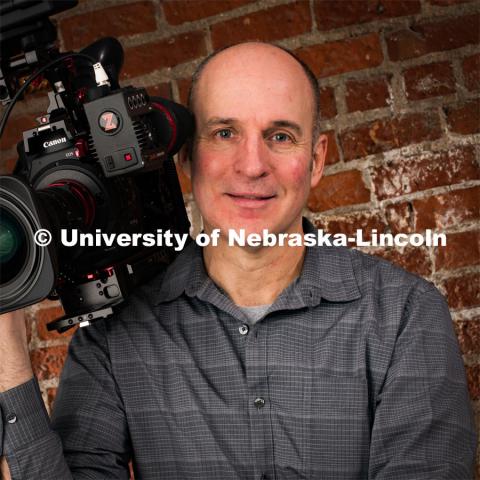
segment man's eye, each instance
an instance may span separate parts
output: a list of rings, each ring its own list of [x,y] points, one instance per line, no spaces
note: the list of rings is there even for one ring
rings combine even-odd
[[[214,133],[215,136],[223,139],[227,139],[232,137],[233,133],[230,129],[221,129]]]
[[[283,143],[289,142],[293,141],[293,140],[290,135],[289,135],[285,133],[277,133],[271,136],[272,140],[276,142]]]

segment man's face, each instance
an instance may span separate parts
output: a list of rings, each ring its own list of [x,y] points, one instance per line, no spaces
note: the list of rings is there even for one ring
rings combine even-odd
[[[322,170],[327,140],[322,136],[316,145],[312,145],[313,111],[313,98],[310,84],[301,67],[285,52],[270,46],[259,44],[247,44],[229,49],[221,53],[206,66],[198,83],[193,107],[196,120],[196,132],[192,155],[191,175],[193,194],[204,220],[204,228],[207,233],[216,227],[226,234],[228,229],[245,229],[247,234],[267,229],[273,233],[301,232],[301,214],[310,189],[318,183]]]

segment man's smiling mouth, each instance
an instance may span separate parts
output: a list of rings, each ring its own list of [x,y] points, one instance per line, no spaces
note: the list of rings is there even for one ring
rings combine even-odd
[[[274,199],[277,196],[274,194],[261,194],[245,192],[236,193],[225,193],[236,205],[244,207],[259,207],[268,204],[270,200]]]
[[[275,197],[277,195],[273,194],[269,194],[265,195],[264,194],[246,193],[227,193],[227,195],[233,198],[242,198],[254,200],[267,200]]]

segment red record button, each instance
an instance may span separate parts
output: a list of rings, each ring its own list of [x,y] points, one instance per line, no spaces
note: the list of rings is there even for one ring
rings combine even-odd
[[[133,158],[131,153],[125,153],[124,156],[125,161],[131,161],[132,159]]]

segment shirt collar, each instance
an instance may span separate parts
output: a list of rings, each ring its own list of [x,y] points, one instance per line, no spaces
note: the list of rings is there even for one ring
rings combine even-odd
[[[333,302],[343,302],[350,301],[360,298],[361,294],[355,277],[351,254],[348,249],[341,247],[316,246],[307,248],[301,275],[284,290],[275,303],[277,308],[291,309],[317,305],[323,299]],[[193,240],[167,269],[162,278],[155,303],[160,303],[170,301],[185,293],[189,297],[197,297],[215,304],[222,303],[220,297],[226,297],[218,286],[211,280],[206,271],[203,259],[202,249]],[[304,217],[303,224],[304,233],[317,233],[317,229]],[[214,297],[217,301],[211,301]]]

